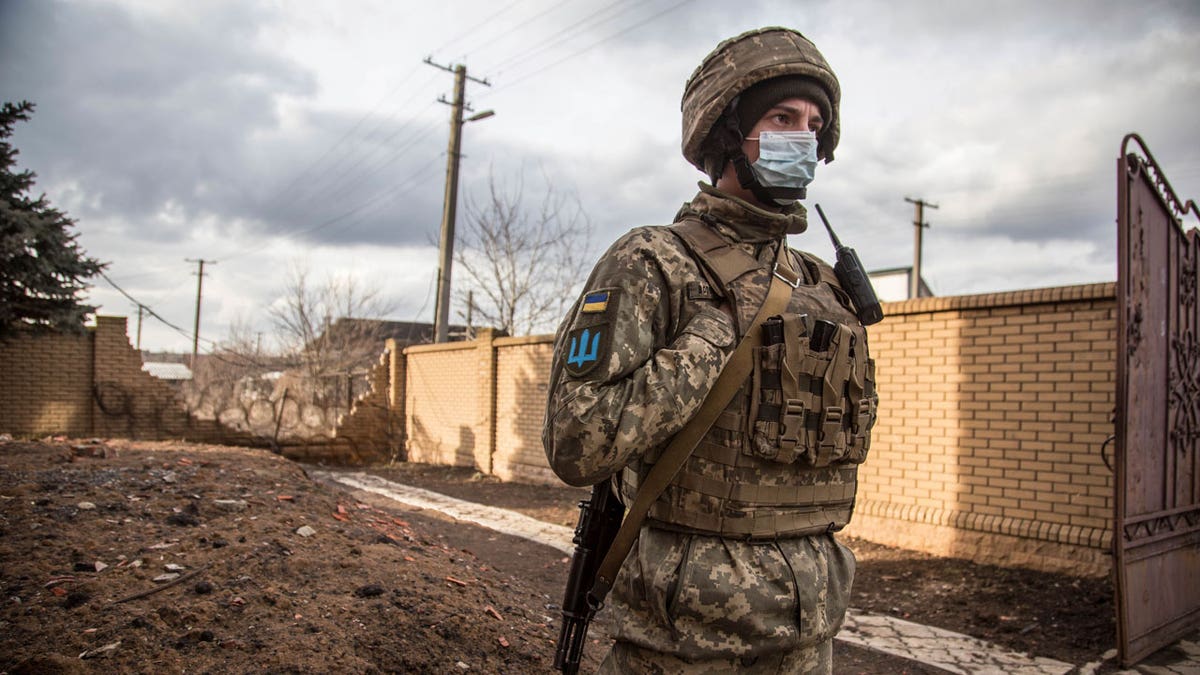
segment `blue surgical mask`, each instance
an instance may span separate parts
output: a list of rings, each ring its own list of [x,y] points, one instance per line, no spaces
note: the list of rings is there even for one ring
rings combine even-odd
[[[809,131],[790,131],[776,132],[762,131],[757,138],[746,138],[759,141],[759,157],[750,167],[763,187],[804,188],[813,180],[818,159],[817,151],[818,143],[815,132]]]

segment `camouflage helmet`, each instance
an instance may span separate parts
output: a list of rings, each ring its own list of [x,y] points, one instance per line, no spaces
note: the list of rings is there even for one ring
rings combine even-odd
[[[813,79],[826,91],[831,107],[831,115],[818,134],[819,152],[827,163],[833,160],[833,152],[839,141],[840,86],[835,74],[814,44],[797,31],[781,27],[768,27],[749,31],[721,42],[703,61],[686,83],[681,105],[683,122],[682,147],[684,157],[702,171],[708,171],[705,165],[705,143],[714,127],[736,97],[750,87],[765,80],[781,76],[796,75]]]

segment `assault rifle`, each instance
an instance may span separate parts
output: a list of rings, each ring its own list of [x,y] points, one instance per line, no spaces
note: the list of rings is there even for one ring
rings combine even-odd
[[[626,508],[613,493],[610,481],[606,480],[594,485],[590,500],[579,501],[580,515],[573,539],[575,547],[562,606],[563,622],[555,654],[554,667],[569,675],[573,675],[578,672],[589,624],[603,603],[589,593],[600,565],[620,527]]]

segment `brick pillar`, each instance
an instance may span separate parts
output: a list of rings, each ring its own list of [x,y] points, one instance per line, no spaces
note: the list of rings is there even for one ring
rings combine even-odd
[[[127,317],[97,315],[93,338],[91,386],[109,385],[131,397],[133,393],[127,378],[121,376],[133,365],[130,356],[131,349],[127,335]],[[133,417],[111,417],[100,410],[99,404],[93,399],[92,408],[92,434],[103,436],[119,435],[134,438]],[[140,357],[136,367],[140,370]]]
[[[406,358],[403,349],[399,347],[395,339],[388,339],[385,344],[388,360],[387,425],[389,442],[388,455],[406,461],[407,457],[406,372]]]
[[[490,328],[476,330],[476,349],[480,389],[478,418],[474,428],[475,437],[474,454],[476,468],[488,474],[494,473],[496,402],[497,393],[496,382],[496,352],[493,340],[504,335],[503,331]]]

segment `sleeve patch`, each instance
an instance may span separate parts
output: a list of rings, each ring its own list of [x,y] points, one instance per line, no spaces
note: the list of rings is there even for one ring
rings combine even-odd
[[[608,307],[610,296],[610,291],[597,291],[586,294],[581,309],[581,313],[601,313],[606,311]]]
[[[603,361],[607,361],[609,352],[611,327],[606,323],[571,330],[563,346],[567,351],[564,368],[572,376],[581,377],[592,371]]]

